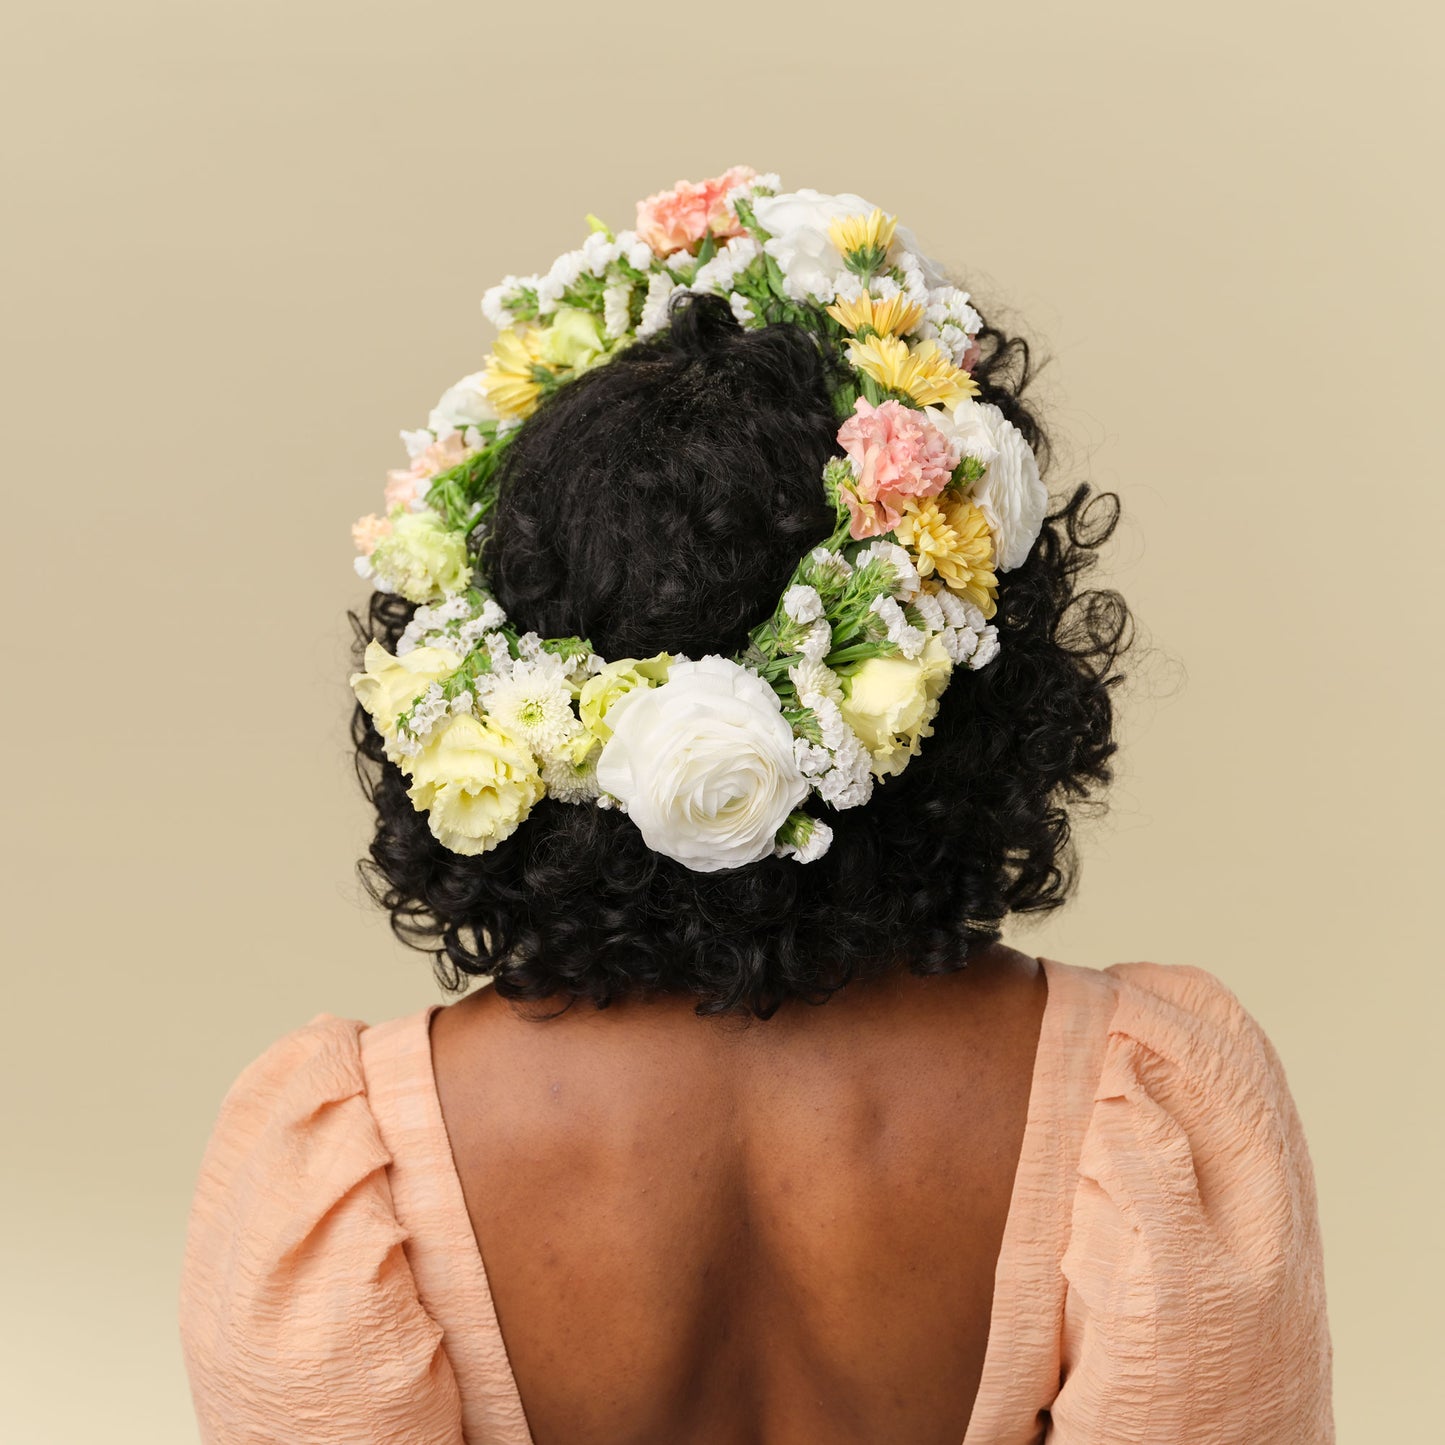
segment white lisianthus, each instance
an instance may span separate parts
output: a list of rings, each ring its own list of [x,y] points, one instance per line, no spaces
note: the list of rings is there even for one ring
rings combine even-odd
[[[1048,504],[1048,492],[1040,477],[1036,458],[1022,434],[992,404],[977,404],[990,428],[998,451],[981,479],[972,486],[971,497],[982,511],[994,536],[997,572],[1013,570],[1026,559],[1039,534]]]
[[[809,789],[795,759],[792,734],[775,691],[757,675],[725,658],[714,656],[673,665],[665,682],[655,688],[637,688],[619,699],[607,715],[612,731],[596,767],[599,787],[623,803],[649,847],[699,872],[739,867],[770,855],[778,831]]]
[[[432,432],[441,435],[454,430],[459,431],[497,419],[497,413],[487,398],[482,386],[484,372],[477,372],[461,379],[445,392],[430,413],[427,426]]]

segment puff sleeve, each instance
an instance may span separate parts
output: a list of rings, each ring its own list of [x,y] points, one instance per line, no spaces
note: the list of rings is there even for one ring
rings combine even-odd
[[[359,1048],[360,1022],[322,1014],[274,1044],[242,1073],[226,1095],[205,1152],[189,1215],[180,1300],[181,1340],[202,1440],[210,1445],[406,1443],[410,1445],[462,1445],[459,1393],[437,1326],[420,1303],[392,1204],[387,1168],[390,1160],[367,1102]]]
[[[1301,1123],[1275,1048],[1230,990],[1207,971],[1183,965],[1123,964],[1107,969],[1121,986],[1081,1152],[1069,1244],[1062,1264],[1067,1284],[1063,1344],[1063,1385],[1051,1411],[1057,1445],[1124,1445],[1176,1441],[1199,1445],[1317,1445],[1333,1441],[1331,1358],[1314,1176]]]

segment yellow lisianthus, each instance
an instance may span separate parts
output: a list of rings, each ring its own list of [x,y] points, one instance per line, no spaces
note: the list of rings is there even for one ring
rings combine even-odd
[[[605,743],[612,737],[612,730],[606,721],[607,712],[624,695],[639,687],[650,687],[666,680],[673,658],[668,653],[660,653],[648,659],[623,658],[605,665],[602,670],[584,683],[579,700],[579,715],[588,736]]]
[[[540,359],[549,366],[569,368],[578,371],[584,370],[605,353],[606,345],[600,320],[593,313],[577,307],[559,307],[550,326],[545,329],[540,347]]]
[[[886,214],[876,206],[868,215],[853,215],[836,218],[829,222],[828,231],[831,240],[843,256],[867,269],[876,269],[881,263],[893,238],[897,218]]]
[[[393,509],[390,531],[377,542],[369,558],[371,570],[387,588],[418,604],[435,603],[467,586],[472,571],[463,533],[449,528],[442,517],[429,509],[410,511]]]
[[[956,367],[930,338],[911,349],[899,336],[881,335],[849,341],[848,352],[852,365],[877,381],[885,390],[906,395],[917,406],[939,405],[950,406],[978,392],[978,386],[970,375]]]
[[[893,534],[911,554],[921,578],[935,573],[958,596],[975,604],[986,617],[993,617],[996,607],[997,578],[994,571],[994,541],[983,512],[971,501],[946,492],[934,497],[908,500]]]
[[[481,386],[487,399],[501,417],[523,419],[534,411],[542,390],[534,372],[541,364],[542,330],[535,326],[509,328],[500,334],[485,365]]]
[[[827,312],[851,333],[856,334],[865,330],[882,335],[902,335],[912,331],[923,318],[923,307],[900,292],[885,300],[876,298],[865,291],[855,300],[839,301],[827,308]]]
[[[511,835],[545,793],[538,766],[530,750],[499,729],[481,721],[469,712],[452,716],[437,727],[420,753],[405,766],[413,781],[407,793],[418,811],[426,811],[432,835],[449,850],[464,855],[481,854]]]
[[[880,778],[901,773],[910,758],[919,754],[921,739],[932,735],[931,725],[954,666],[938,634],[932,635],[916,659],[899,656],[868,658],[846,682],[847,694],[839,706],[844,719],[871,754],[871,771]]]
[[[351,674],[349,683],[357,699],[370,715],[383,740],[386,754],[393,762],[405,765],[405,756],[395,748],[397,718],[434,682],[440,682],[451,675],[462,662],[461,655],[448,648],[423,646],[396,657],[374,639],[368,643],[364,656],[364,671]]]

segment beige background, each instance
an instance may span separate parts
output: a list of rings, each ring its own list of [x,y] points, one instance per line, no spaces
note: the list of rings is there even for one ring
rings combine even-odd
[[[797,186],[856,190],[897,212],[985,301],[1019,314],[1052,356],[1042,389],[1065,447],[1054,485],[1083,474],[1122,492],[1129,518],[1111,561],[1155,648],[1130,701],[1123,768],[1110,821],[1088,829],[1084,889],[1075,907],[1013,941],[1076,963],[1151,958],[1210,967],[1237,990],[1280,1048],[1314,1148],[1327,1252],[1342,1441],[1419,1438],[1440,1348],[1438,1058],[1441,689],[1435,609],[1442,524],[1435,429],[1440,387],[1439,32],[1420,3],[833,7],[810,14],[774,4],[522,5],[90,0],[4,21],[6,525],[6,999],[0,1437],[27,1445],[194,1440],[173,1320],[179,1253],[194,1169],[224,1087],[272,1039],[322,1010],[378,1021],[435,998],[426,960],[397,946],[353,879],[367,821],[349,769],[344,609],[365,595],[350,569],[349,521],[375,505],[398,439],[489,344],[476,301],[487,284],[578,244],[588,209],[626,225],[637,196],[744,160]]]

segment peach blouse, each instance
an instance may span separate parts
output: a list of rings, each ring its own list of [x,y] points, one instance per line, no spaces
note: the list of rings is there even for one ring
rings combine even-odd
[[[1101,971],[1044,960],[1048,989],[1023,1142],[997,1269],[984,1371],[964,1445],[1161,1445],[1310,1445],[1333,1441],[1331,1361],[1314,1178],[1300,1121],[1275,1048],[1227,986],[1190,965],[1120,964]],[[190,1215],[180,1302],[181,1337],[202,1439],[210,1445],[382,1445],[532,1445],[437,1102],[429,1043],[431,1007],[373,1026],[323,1013],[275,1043],[240,1075],[225,1098],[203,1161]]]

